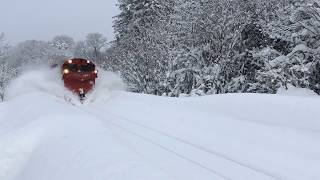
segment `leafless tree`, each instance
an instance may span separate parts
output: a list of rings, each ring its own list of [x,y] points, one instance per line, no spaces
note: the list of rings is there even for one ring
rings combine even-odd
[[[102,48],[106,46],[108,42],[107,43],[107,38],[105,38],[102,34],[98,33],[91,33],[87,35],[86,40],[87,45],[93,50],[95,60],[99,60],[101,59],[100,54]]]

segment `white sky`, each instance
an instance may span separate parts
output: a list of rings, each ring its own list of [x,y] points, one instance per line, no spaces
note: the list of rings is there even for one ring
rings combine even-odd
[[[0,32],[4,32],[8,40],[14,43],[25,40],[33,39],[42,40],[49,40],[56,35],[60,35],[62,34],[69,35],[76,39],[76,40],[83,39],[87,33],[94,32],[99,32],[105,35],[109,40],[113,38],[112,17],[118,14],[118,9],[116,6],[117,0],[0,0]]]

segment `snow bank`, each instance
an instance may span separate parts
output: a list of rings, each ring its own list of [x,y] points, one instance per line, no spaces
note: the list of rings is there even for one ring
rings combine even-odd
[[[0,114],[5,114],[0,120],[0,180],[24,180],[28,179],[37,180],[68,180],[72,179],[83,180],[93,179],[128,180],[152,179],[157,180],[170,179],[166,174],[161,172],[154,168],[149,166],[148,162],[144,160],[127,148],[126,144],[113,134],[114,130],[109,127],[105,127],[101,120],[93,116],[82,109],[54,96],[40,92],[31,92],[23,96],[16,97],[4,103],[0,104]]]
[[[107,102],[99,104],[93,104],[93,109],[98,109],[110,118],[119,118],[118,122],[124,126],[133,126],[141,132],[146,131],[139,125],[133,125],[138,123],[145,127],[151,128],[170,135],[201,147],[211,152],[216,152],[237,161],[272,175],[276,177],[271,179],[310,180],[320,179],[318,168],[320,164],[320,145],[317,141],[320,137],[320,125],[319,116],[320,98],[316,97],[271,95],[253,94],[230,94],[177,99],[124,93],[119,93],[118,97]],[[263,175],[258,178],[251,175],[247,176],[242,174],[244,170],[233,169],[233,163],[220,162],[218,166],[210,165],[232,179],[263,179]],[[200,152],[188,155],[193,158],[200,156]],[[178,144],[171,144],[166,147],[178,147]],[[213,155],[209,153],[205,156],[208,160]],[[193,171],[194,179],[200,175]],[[181,175],[182,179],[193,179]],[[212,161],[219,162],[216,158]],[[168,165],[163,163],[163,168]],[[199,179],[211,179],[203,177]]]
[[[289,96],[293,96],[310,97],[319,98],[319,95],[317,94],[313,91],[309,89],[305,88],[298,88],[291,86],[289,86],[288,89],[284,88],[285,87],[280,88],[277,92],[278,95]]]

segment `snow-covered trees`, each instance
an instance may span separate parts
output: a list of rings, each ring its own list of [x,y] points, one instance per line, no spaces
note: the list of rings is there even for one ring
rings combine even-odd
[[[175,12],[172,18],[173,25],[171,33],[173,34],[175,44],[173,53],[173,64],[182,63],[180,66],[172,66],[170,79],[177,78],[181,80],[173,80],[176,82],[187,79],[180,77],[190,76],[190,73],[194,74],[193,89],[196,89],[197,93],[218,93],[227,92],[226,79],[220,76],[227,76],[232,79],[232,73],[229,67],[238,53],[241,35],[241,31],[248,20],[248,17],[244,11],[238,11],[243,5],[230,0],[212,1],[206,0],[202,1],[180,0],[175,7]],[[180,89],[184,93],[190,94],[190,83],[187,89],[175,85],[175,89]],[[182,64],[189,64],[188,68]],[[212,72],[212,70],[217,70],[220,72]],[[186,82],[181,83],[184,87]],[[175,96],[179,95],[179,93],[174,93]]]
[[[136,0],[120,0],[119,5],[122,12],[116,18],[114,28],[115,26],[116,36],[115,44],[113,47],[117,53],[115,62],[120,62],[122,75],[133,91],[148,93],[159,94],[163,94],[163,85],[166,80],[166,75],[170,54],[169,50],[170,46],[167,35],[168,31],[167,30],[174,1],[172,0],[144,0],[140,1]]]
[[[17,70],[10,65],[9,63],[5,62],[0,62],[0,101],[2,101],[4,100],[4,96],[6,88],[11,80],[17,75]]]
[[[80,41],[76,43],[73,54],[74,54],[74,57],[78,57],[87,58],[89,59],[91,56],[90,49],[86,42],[84,41]]]
[[[317,75],[318,71],[319,47],[319,6],[315,0],[271,0],[267,1],[247,0],[203,0],[199,1],[189,0],[162,1],[158,0],[119,0],[120,13],[115,20],[116,39],[113,43],[107,57],[110,61],[108,64],[121,72],[123,77],[133,90],[139,92],[177,96],[181,94],[204,94],[238,92],[249,92],[274,93],[282,86],[286,86],[290,84],[294,86],[311,88],[318,92],[319,86]]]
[[[107,44],[108,43],[106,38],[102,35],[104,34],[96,33],[89,33],[86,37],[86,43],[89,48],[89,52],[91,52],[92,56],[93,57],[89,58],[95,61],[100,63],[102,60],[103,53],[101,53],[101,49],[105,47]]]
[[[268,66],[260,73],[264,75],[268,74],[272,75],[267,78],[273,81],[273,84],[278,84],[274,88],[275,91],[280,86],[285,86],[292,85],[298,87],[309,88],[319,93],[318,86],[317,66],[318,66],[320,54],[319,53],[319,32],[320,28],[319,15],[320,11],[319,6],[316,1],[311,0],[306,1],[297,0],[293,1],[289,1],[281,6],[276,13],[278,17],[271,21],[264,27],[267,34],[274,40],[271,45],[273,45],[273,50],[278,50],[278,55],[269,60],[265,60]]]
[[[74,50],[75,46],[75,42],[73,38],[69,36],[65,35],[57,35],[59,36],[55,36],[49,43],[51,47],[48,47],[47,51],[48,51],[47,53],[51,62],[51,64],[54,63],[54,64],[58,63],[63,60],[68,58],[73,57]]]
[[[9,57],[8,51],[9,51],[10,46],[6,40],[4,34],[0,34],[0,101],[3,101],[4,97],[4,93],[7,86],[11,80],[15,77],[16,73],[16,69],[15,69],[7,62]]]
[[[56,36],[52,39],[51,44],[51,45],[57,49],[64,50],[68,50],[72,51],[72,50],[74,47],[75,43],[73,38],[66,35],[60,35]]]
[[[96,33],[89,33],[84,41],[80,41],[76,43],[73,54],[76,57],[80,57],[89,59],[94,61],[99,64],[102,64],[105,59],[105,55],[104,51],[108,43],[107,39],[102,35],[104,34]]]
[[[8,51],[10,47],[9,43],[8,42],[5,37],[5,34],[4,33],[0,33],[0,61],[2,61],[6,58],[4,57],[7,57]]]
[[[50,42],[31,40],[30,40],[20,43],[12,48],[10,52],[10,58],[9,62],[13,64],[18,67],[18,66],[21,67],[21,65],[28,65],[32,64],[34,66],[48,64],[52,64],[57,63],[62,60],[66,58],[65,53],[60,50],[52,46]]]
[[[99,53],[101,49],[101,48],[105,47],[107,44],[107,40],[102,34],[98,33],[89,33],[86,37],[86,42],[90,48],[92,48],[93,51],[97,58],[98,51]]]
[[[8,54],[7,54],[10,47],[7,41],[6,41],[4,33],[0,33],[0,61],[4,61]]]

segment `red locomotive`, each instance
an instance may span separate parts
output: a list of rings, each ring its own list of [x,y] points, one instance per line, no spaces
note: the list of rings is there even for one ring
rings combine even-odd
[[[62,76],[64,83],[65,87],[69,89],[75,93],[79,95],[81,101],[85,98],[86,93],[88,93],[94,87],[97,76],[98,70],[97,72],[95,64],[88,60],[80,58],[73,58],[75,59],[71,59],[67,60],[63,63],[61,71],[62,71]]]

